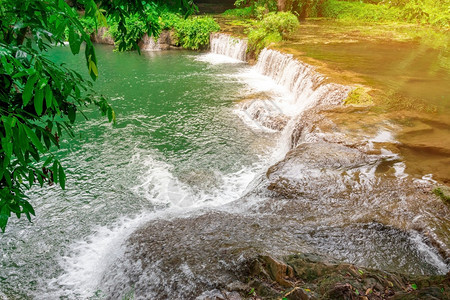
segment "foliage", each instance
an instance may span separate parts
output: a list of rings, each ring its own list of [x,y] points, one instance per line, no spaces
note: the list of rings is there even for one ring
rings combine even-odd
[[[118,29],[118,23],[109,22],[112,24],[108,31],[108,32],[115,41],[119,40],[123,38],[126,44],[125,48],[120,50],[139,50],[138,41],[148,32],[147,25],[146,27],[147,22],[142,19],[140,15],[134,14],[126,18],[125,19],[126,37],[122,37],[123,33]],[[158,19],[156,15],[147,15],[148,20],[153,23],[153,22],[159,24]],[[152,34],[155,36],[159,36],[160,32],[160,27],[153,28]]]
[[[298,28],[299,24],[297,17],[293,14],[289,12],[283,12],[273,13],[274,12],[266,14],[259,24],[259,26],[268,32],[279,32],[282,36],[284,38],[289,34],[293,32]]]
[[[208,45],[209,45],[210,35],[213,32],[220,31],[220,26],[213,18],[209,17],[201,17],[197,16],[192,18],[185,19],[175,24],[175,29],[176,35],[180,44],[183,48],[197,50]]]
[[[364,1],[368,3],[348,1],[326,0],[321,6],[319,12],[321,16],[342,19],[376,21],[410,21],[434,25],[442,27],[450,27],[450,0],[404,0],[382,1]]]
[[[254,54],[258,55],[260,51],[268,46],[268,45],[282,41],[282,37],[280,33],[276,32],[267,32],[263,29],[261,28],[257,28],[253,30],[252,30],[248,33],[248,37],[249,45],[248,51],[256,52]]]
[[[233,16],[237,17],[246,18],[253,17],[254,15],[254,11],[252,7],[245,7],[241,8],[229,9],[224,12],[223,15],[228,16]]]
[[[320,9],[322,5],[325,0],[289,0],[285,1],[285,10],[294,12],[299,15],[300,18],[313,17],[317,17],[319,14]]]
[[[445,27],[450,27],[450,0],[411,0],[402,5],[401,5],[404,17],[409,21],[417,21],[423,23]]]
[[[321,10],[321,15],[325,17],[352,20],[379,21],[395,21],[401,19],[401,13],[399,9],[394,7],[389,7],[385,5],[377,5],[365,3],[357,2],[351,2],[332,0],[326,0],[323,4]]]
[[[175,28],[176,26],[182,19],[181,15],[167,11],[164,11],[160,16],[159,18],[159,22],[162,30],[166,30]]]
[[[293,32],[298,28],[299,24],[298,20],[296,16],[290,12],[280,12],[276,13],[272,12],[264,16],[260,21],[256,23],[255,27],[249,30],[248,35],[249,47],[249,51],[253,51],[257,54],[271,43],[278,42],[286,38],[289,34]]]
[[[138,43],[145,34],[155,37],[159,36],[161,30],[174,29],[178,42],[183,48],[196,50],[204,47],[208,45],[211,32],[219,31],[220,27],[214,19],[210,17],[203,17],[199,16],[192,18],[184,19],[181,14],[175,13],[166,7],[160,7],[156,6],[152,7],[148,6],[143,13],[145,20],[142,19],[142,15],[138,14],[129,15],[125,20],[126,36],[125,41],[127,46],[120,50],[139,50]],[[122,39],[122,31],[119,30],[119,25],[113,19],[109,22],[111,25],[107,33],[112,36],[115,41]],[[152,32],[148,32],[146,24],[149,22],[155,25]]]
[[[243,18],[256,17],[261,19],[263,15],[269,12],[273,12],[277,11],[277,1],[273,0],[237,0],[234,5],[238,8],[226,10],[223,15],[230,16],[234,16]]]
[[[47,57],[46,52],[56,45],[62,45],[67,38],[72,54],[79,54],[83,42],[87,68],[93,81],[98,77],[97,61],[94,47],[77,12],[63,0],[48,1],[34,0],[1,0],[0,13],[0,193],[0,227],[3,232],[12,213],[19,218],[24,214],[30,221],[35,212],[24,192],[35,185],[58,184],[64,189],[66,181],[64,168],[52,151],[59,146],[60,138],[64,131],[73,137],[72,126],[81,107],[94,103],[111,122],[115,119],[115,115],[105,98],[97,95],[91,89],[91,82],[86,80],[79,74],[61,65],[54,63]],[[107,25],[104,13],[116,20],[120,34],[119,48],[124,49],[131,44],[129,36],[134,33],[127,30],[125,20],[127,16],[141,13],[146,5],[150,5],[159,1],[97,0],[77,0],[85,9],[85,17],[94,20],[95,27]],[[183,0],[185,11],[190,12],[191,6],[187,0]],[[148,22],[147,28],[154,30],[158,27]]]
[[[238,8],[248,7],[252,7],[253,9],[257,7],[261,7],[261,6],[266,8],[270,11],[276,11],[277,9],[277,1],[275,0],[236,0],[234,5]]]

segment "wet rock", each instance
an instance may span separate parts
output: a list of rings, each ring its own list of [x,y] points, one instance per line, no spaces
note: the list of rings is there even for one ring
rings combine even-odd
[[[231,292],[225,291],[214,290],[210,291],[207,291],[203,293],[199,296],[194,299],[198,300],[241,300],[243,299],[239,293],[237,292]]]
[[[101,27],[96,30],[98,31],[91,34],[91,40],[96,43],[103,44],[114,45],[114,41],[111,35],[109,34],[108,33],[108,28],[106,27]]]
[[[181,49],[177,46],[177,42],[173,32],[167,30],[163,30],[156,42],[153,37],[150,37],[146,34],[142,37],[138,44],[142,51],[156,51],[174,49]],[[115,43],[113,38],[108,32],[108,27],[100,27],[97,32],[91,33],[91,40],[96,43],[103,44],[114,45]]]
[[[292,267],[285,264],[285,263],[281,262],[274,258],[266,255],[267,256],[262,256],[257,260],[255,262],[252,272],[256,274],[260,273],[273,280],[283,287],[291,287],[294,285],[288,280],[294,276]]]
[[[303,289],[296,287],[295,288],[290,291],[290,292],[287,293],[282,297],[290,300],[308,300],[313,298],[309,296],[308,295]]]
[[[139,43],[139,46],[142,51],[155,51],[175,49],[180,49],[180,47],[177,47],[177,43],[176,39],[174,35],[171,31],[165,30],[161,32],[161,33],[157,40],[155,41],[154,37],[150,36],[146,34],[144,35]]]
[[[283,160],[270,167],[255,192],[258,196],[265,195],[273,199],[290,200],[286,202],[280,202],[279,206],[288,206],[300,215],[311,215],[310,219],[315,219],[314,210],[320,211],[321,222],[329,220],[342,225],[357,222],[376,222],[406,231],[415,230],[426,236],[426,243],[437,249],[447,263],[450,257],[450,237],[446,223],[450,214],[449,208],[432,195],[433,183],[429,181],[415,178],[404,173],[405,165],[397,155],[383,148],[380,153],[369,153],[361,147],[335,142],[327,142],[323,135],[310,133],[315,129],[307,128],[308,136],[317,136],[316,140],[301,143],[289,152]]]
[[[251,98],[244,100],[240,103],[241,107],[241,112],[247,116],[253,123],[255,125],[277,131],[282,131],[289,121],[289,117],[281,113],[275,103],[267,99],[263,99],[264,95],[260,95],[262,99],[251,99],[255,95],[250,95]]]
[[[408,299],[448,299],[450,295],[450,274],[438,276],[415,276],[370,269],[344,263],[331,263],[324,261],[309,260],[304,254],[286,256],[284,263],[293,268],[294,274],[291,279],[294,287],[287,292],[283,291],[284,287],[278,282],[267,276],[271,269],[270,264],[264,264],[266,257],[257,257],[252,265],[259,264],[259,273],[252,268],[250,272],[251,280],[249,284],[262,299],[299,299],[303,300],[310,299]]]
[[[269,168],[266,174],[269,181],[268,189],[287,198],[291,198],[302,195],[307,195],[313,193],[317,196],[317,191],[326,192],[333,192],[328,188],[333,188],[336,194],[346,188],[345,185],[339,186],[336,185],[330,186],[328,180],[335,180],[342,176],[341,174],[365,165],[369,163],[370,159],[357,150],[346,147],[338,144],[320,143],[304,143],[289,152],[284,160]]]

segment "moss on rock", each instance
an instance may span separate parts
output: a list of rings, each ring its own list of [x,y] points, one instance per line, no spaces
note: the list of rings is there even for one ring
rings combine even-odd
[[[359,87],[350,92],[348,96],[344,101],[345,104],[348,105],[367,106],[373,104],[373,99],[369,94],[367,89],[362,87]]]

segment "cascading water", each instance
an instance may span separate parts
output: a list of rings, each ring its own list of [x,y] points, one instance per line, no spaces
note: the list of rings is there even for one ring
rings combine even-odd
[[[210,47],[212,53],[224,55],[234,59],[244,61],[246,60],[247,42],[246,40],[233,37],[227,34],[213,33],[211,36],[211,40]]]
[[[277,51],[264,49],[255,68],[242,67],[241,72],[231,76],[246,84],[234,112],[260,137],[267,137],[278,140],[278,144],[264,161],[254,180],[230,203],[211,209],[204,207],[180,217],[158,219],[148,223],[131,235],[126,244],[128,252],[111,267],[112,271],[103,278],[102,288],[112,298],[121,297],[131,286],[138,298],[148,297],[176,299],[214,296],[225,297],[219,289],[232,290],[239,285],[239,269],[248,257],[263,253],[280,256],[296,252],[312,252],[372,267],[407,271],[414,273],[445,273],[449,268],[439,255],[417,231],[410,231],[396,222],[386,222],[386,215],[393,215],[400,220],[410,218],[404,211],[414,209],[407,205],[396,206],[399,202],[390,203],[388,199],[398,197],[407,204],[418,193],[398,188],[398,180],[405,180],[401,164],[387,150],[380,155],[367,155],[355,149],[321,140],[322,132],[313,130],[314,123],[320,121],[321,111],[340,104],[349,95],[350,87],[326,82],[313,68]],[[238,62],[216,57],[215,53],[202,55],[196,60],[210,62],[213,66]],[[229,37],[221,35],[212,38],[213,49],[231,49]],[[387,163],[396,171],[392,174],[378,176],[380,166]],[[411,181],[408,186],[419,187],[424,181]],[[431,203],[430,198],[424,197],[421,201]],[[228,51],[214,50],[222,54]],[[380,206],[383,201],[387,207]]]
[[[242,290],[240,271],[246,260],[259,254],[279,256],[300,252],[313,253],[371,267],[421,274],[448,272],[448,266],[418,228],[430,228],[428,207],[436,206],[433,200],[414,190],[428,184],[425,180],[414,180],[404,175],[401,161],[386,149],[376,152],[370,144],[392,142],[381,134],[363,141],[375,154],[364,153],[329,123],[332,133],[321,131],[322,111],[340,104],[352,88],[328,82],[310,66],[296,60],[292,56],[268,49],[262,51],[255,67],[244,65],[246,41],[219,34],[211,38],[211,54],[196,55],[174,54],[177,61],[151,52],[152,62],[141,82],[130,80],[129,98],[136,97],[143,102],[123,101],[114,104],[132,106],[117,128],[100,137],[95,134],[78,154],[78,165],[90,165],[109,152],[115,162],[101,161],[101,171],[91,171],[102,180],[92,186],[103,188],[96,197],[99,222],[86,217],[87,203],[74,210],[89,228],[71,238],[71,242],[52,263],[59,262],[61,271],[52,270],[39,285],[33,296],[38,299],[65,297],[70,299],[95,297],[117,299],[129,296],[135,299],[203,299],[216,296],[224,298],[223,290]],[[412,205],[410,200],[417,196],[425,208]],[[146,60],[127,61],[139,69]],[[136,96],[133,92],[147,89],[153,93]],[[442,221],[434,220],[430,225],[443,226]],[[100,143],[101,153],[94,152],[96,143]],[[68,195],[76,195],[78,190],[69,190]],[[150,73],[159,68],[163,75]],[[123,201],[115,202],[118,195],[123,195]],[[119,85],[112,79],[110,89]],[[116,171],[116,161],[120,162],[121,170]],[[118,149],[114,139],[122,141]],[[89,125],[81,130],[91,132]],[[78,228],[72,226],[68,235]],[[111,217],[117,222],[107,223]],[[23,257],[13,257],[17,262]]]

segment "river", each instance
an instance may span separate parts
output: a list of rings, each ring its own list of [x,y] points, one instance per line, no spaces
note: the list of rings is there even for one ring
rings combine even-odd
[[[403,180],[402,166],[395,154],[390,153],[368,159],[338,146],[321,145],[300,155],[317,161],[316,165],[283,158],[293,146],[290,141],[300,113],[321,105],[336,105],[349,91],[347,86],[327,83],[307,66],[301,66],[308,81],[297,91],[292,91],[293,80],[279,77],[270,65],[269,56],[273,65],[278,53],[265,53],[266,60],[253,67],[241,61],[221,55],[184,51],[137,53],[115,53],[110,46],[97,45],[100,77],[93,87],[110,98],[117,115],[117,123],[113,126],[90,107],[84,109],[87,120],[79,116],[73,140],[66,136],[57,154],[67,171],[66,191],[56,186],[32,189],[29,194],[37,215],[31,224],[25,220],[12,220],[1,238],[1,256],[0,294],[11,299],[35,298],[40,299],[119,299],[130,293],[137,298],[193,298],[220,285],[236,281],[234,272],[247,257],[266,252],[281,256],[299,251],[315,253],[358,264],[419,274],[441,274],[448,271],[448,267],[436,249],[429,244],[419,230],[411,230],[399,225],[414,217],[403,196],[396,180]],[[390,223],[381,218],[386,210],[375,208],[370,216],[364,215],[368,205],[378,204],[391,194],[379,194],[375,188],[355,196],[355,181],[361,190],[372,185],[385,189],[385,181],[394,191],[398,210],[391,215],[405,220]],[[267,179],[289,177],[290,172],[302,174],[304,180],[311,183],[308,190],[297,191],[294,198],[284,194],[277,180],[267,183]],[[86,73],[81,57],[72,57],[67,47],[60,47],[49,53],[53,59]],[[316,158],[331,157],[342,152],[341,166],[349,173],[336,172],[332,163]],[[380,166],[387,165],[398,171],[387,179],[377,180]],[[367,192],[375,195],[372,202],[359,201]],[[427,178],[420,177],[413,182],[427,185]],[[281,57],[296,73],[298,66]],[[429,221],[445,226],[445,219]],[[275,193],[267,193],[266,184]]]

